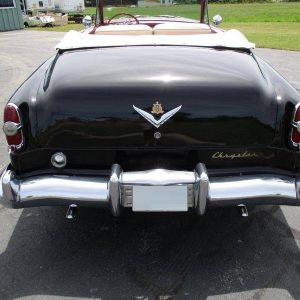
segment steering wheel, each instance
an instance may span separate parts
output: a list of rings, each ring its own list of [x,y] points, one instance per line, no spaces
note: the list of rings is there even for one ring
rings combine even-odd
[[[107,24],[109,25],[113,19],[117,18],[115,17],[123,16],[127,16],[133,19],[135,19],[133,20],[137,23],[135,24],[139,24],[139,21],[134,15],[126,13],[119,13],[117,14],[116,14],[109,19]]]

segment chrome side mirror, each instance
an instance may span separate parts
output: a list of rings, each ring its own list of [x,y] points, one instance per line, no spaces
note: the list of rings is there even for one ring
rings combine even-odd
[[[92,18],[89,16],[85,16],[82,21],[83,24],[85,28],[89,28],[92,24]]]
[[[213,18],[213,24],[216,26],[220,25],[222,21],[222,17],[219,15],[215,15]]]

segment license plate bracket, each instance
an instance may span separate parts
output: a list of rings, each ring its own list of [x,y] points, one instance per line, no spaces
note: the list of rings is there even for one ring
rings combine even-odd
[[[187,211],[188,209],[187,185],[165,186],[153,186],[133,185],[133,197],[132,210],[138,212],[146,211],[161,212],[172,212]]]

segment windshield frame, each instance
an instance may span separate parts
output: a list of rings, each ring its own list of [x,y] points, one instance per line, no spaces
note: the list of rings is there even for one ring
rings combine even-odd
[[[95,26],[99,26],[108,25],[104,20],[104,0],[96,0],[96,11]],[[208,24],[209,26],[208,7],[208,0],[200,0],[200,14],[199,19],[200,23]]]

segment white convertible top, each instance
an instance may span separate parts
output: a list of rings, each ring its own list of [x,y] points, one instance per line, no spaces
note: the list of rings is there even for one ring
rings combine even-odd
[[[255,48],[255,44],[249,42],[243,34],[237,30],[234,29],[226,31],[220,31],[217,33],[199,34],[183,35],[185,34],[177,35],[133,35],[102,35],[82,33],[75,31],[71,31],[66,34],[60,43],[56,45],[55,49],[66,50],[71,49],[107,47],[128,46],[132,46],[143,45],[147,46],[164,45],[175,45],[213,47],[219,47],[243,49],[251,49]]]

